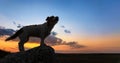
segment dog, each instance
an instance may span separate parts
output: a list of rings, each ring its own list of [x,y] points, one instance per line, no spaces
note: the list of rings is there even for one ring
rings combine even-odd
[[[18,44],[19,48],[19,51],[24,51],[24,43],[26,43],[29,39],[29,37],[39,37],[41,39],[40,46],[44,46],[45,45],[44,41],[46,37],[50,35],[51,31],[54,27],[57,22],[59,21],[59,17],[57,16],[49,16],[46,18],[46,22],[42,24],[37,25],[33,25],[25,26],[23,27],[14,34],[6,39],[5,41],[8,41],[13,39],[17,37],[19,37],[20,40]]]

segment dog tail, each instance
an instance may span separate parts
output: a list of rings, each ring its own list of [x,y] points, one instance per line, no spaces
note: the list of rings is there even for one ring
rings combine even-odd
[[[7,38],[5,41],[7,41],[11,40],[15,38],[24,31],[23,30],[22,28],[19,30],[13,35]]]

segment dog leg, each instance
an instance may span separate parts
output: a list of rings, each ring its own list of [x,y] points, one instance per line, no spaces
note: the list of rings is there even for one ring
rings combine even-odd
[[[20,52],[24,51],[24,43],[20,42],[19,43],[19,50]]]
[[[28,35],[23,35],[19,36],[20,41],[18,45],[19,45],[19,49],[20,53],[21,51],[25,51],[24,47],[24,43],[26,43],[29,39],[30,38],[26,36]]]
[[[40,45],[42,46],[46,45],[44,43],[44,38],[42,38],[41,41]]]

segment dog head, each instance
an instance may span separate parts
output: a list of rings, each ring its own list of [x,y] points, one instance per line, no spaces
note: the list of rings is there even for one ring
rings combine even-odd
[[[58,16],[49,16],[51,17],[47,17],[46,20],[48,24],[48,26],[50,26],[54,25],[58,22],[59,18]]]

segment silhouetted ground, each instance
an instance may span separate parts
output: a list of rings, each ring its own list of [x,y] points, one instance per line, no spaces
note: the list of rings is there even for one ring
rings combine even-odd
[[[97,54],[57,54],[57,56],[58,62],[63,63],[120,63],[120,54],[106,54],[108,53],[104,54],[98,53],[100,54],[95,53]]]
[[[46,45],[42,47],[40,46],[36,47],[26,51],[18,52],[9,54],[9,52],[1,51],[0,53],[5,55],[4,58],[2,54],[1,56],[0,63],[53,63],[55,60],[55,53],[53,48],[49,46]]]
[[[120,63],[120,54],[113,53],[109,54],[111,53],[106,54],[108,53],[104,54],[98,53],[99,54],[95,53],[97,54],[56,54],[57,62],[58,63]],[[9,54],[11,54],[9,52],[1,51],[0,49],[0,59]]]
[[[0,59],[4,57],[9,54],[11,53],[9,52],[5,52],[7,51],[0,50]]]

